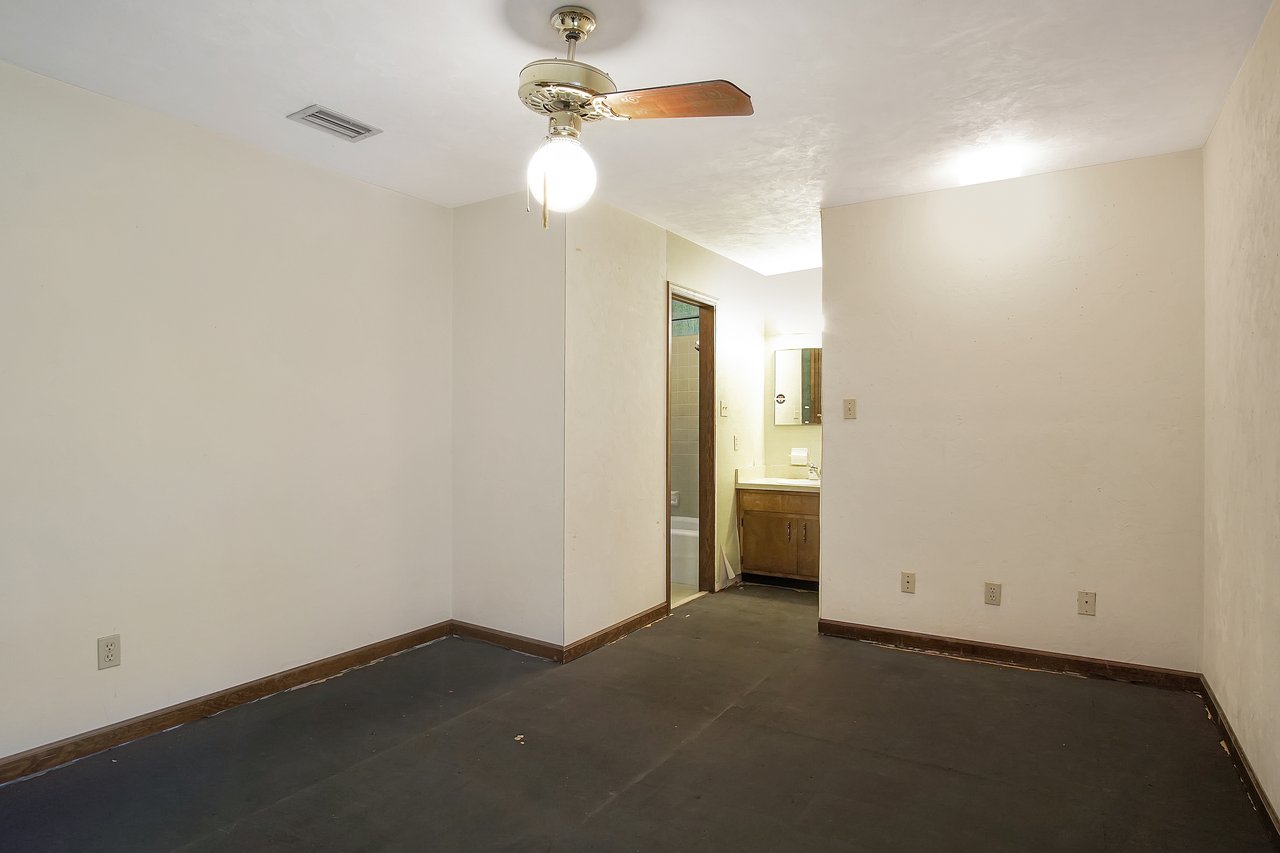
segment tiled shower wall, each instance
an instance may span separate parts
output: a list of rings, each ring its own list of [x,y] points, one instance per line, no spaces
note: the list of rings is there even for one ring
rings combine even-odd
[[[673,324],[670,380],[671,444],[671,490],[679,493],[679,503],[671,508],[672,515],[698,518],[698,446],[699,354],[695,347],[698,323],[695,312],[692,319],[680,320]],[[684,316],[689,307],[681,303],[672,303],[676,318]]]

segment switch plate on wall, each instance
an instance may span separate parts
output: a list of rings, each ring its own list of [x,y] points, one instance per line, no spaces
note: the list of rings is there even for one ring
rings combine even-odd
[[[729,406],[725,401],[721,401],[719,405],[719,411],[720,417],[725,418],[729,417]]]
[[[846,398],[843,402],[844,419],[856,419],[857,415],[857,403],[855,398]]]
[[[916,590],[916,573],[903,571],[901,574],[901,592],[908,593],[914,594]]]
[[[120,634],[98,638],[97,642],[98,656],[98,670],[119,666],[121,658]]]
[[[1083,615],[1096,616],[1096,592],[1084,591],[1078,591],[1078,614]]]
[[[997,606],[1001,605],[1002,591],[1002,584],[988,582],[984,584],[984,604]]]

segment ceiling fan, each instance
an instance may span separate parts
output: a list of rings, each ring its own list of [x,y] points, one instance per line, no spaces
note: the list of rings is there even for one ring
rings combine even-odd
[[[621,120],[753,115],[751,97],[731,82],[720,80],[620,91],[605,71],[575,60],[576,48],[596,28],[596,18],[589,10],[574,5],[556,9],[549,22],[567,44],[567,58],[540,59],[525,66],[520,73],[518,96],[527,108],[550,119],[547,139],[531,159],[527,171],[528,189],[543,208],[543,224],[547,225],[548,211],[569,212],[584,205],[594,192],[597,178],[594,163],[578,139],[583,123],[606,119]]]

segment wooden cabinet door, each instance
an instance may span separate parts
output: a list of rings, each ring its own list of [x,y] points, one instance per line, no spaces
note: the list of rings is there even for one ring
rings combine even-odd
[[[748,512],[743,513],[742,530],[742,567],[744,571],[757,571],[762,573],[785,574],[795,574],[796,548],[796,538],[799,534],[799,520],[795,517],[771,513]]]
[[[819,550],[820,531],[818,518],[810,516],[796,519],[795,526],[796,533],[794,537],[797,541],[796,573],[807,578],[818,579],[819,573]]]

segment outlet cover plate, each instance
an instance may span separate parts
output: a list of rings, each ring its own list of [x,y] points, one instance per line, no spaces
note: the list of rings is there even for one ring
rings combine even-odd
[[[1078,591],[1078,615],[1096,616],[1096,601],[1097,597],[1096,592],[1086,591]]]
[[[98,670],[119,666],[121,661],[121,651],[120,634],[98,638],[97,642],[98,656]]]
[[[988,582],[984,584],[984,604],[997,606],[1001,605],[1002,593],[1002,584]]]
[[[914,594],[916,590],[916,573],[904,571],[901,574],[901,592]]]

